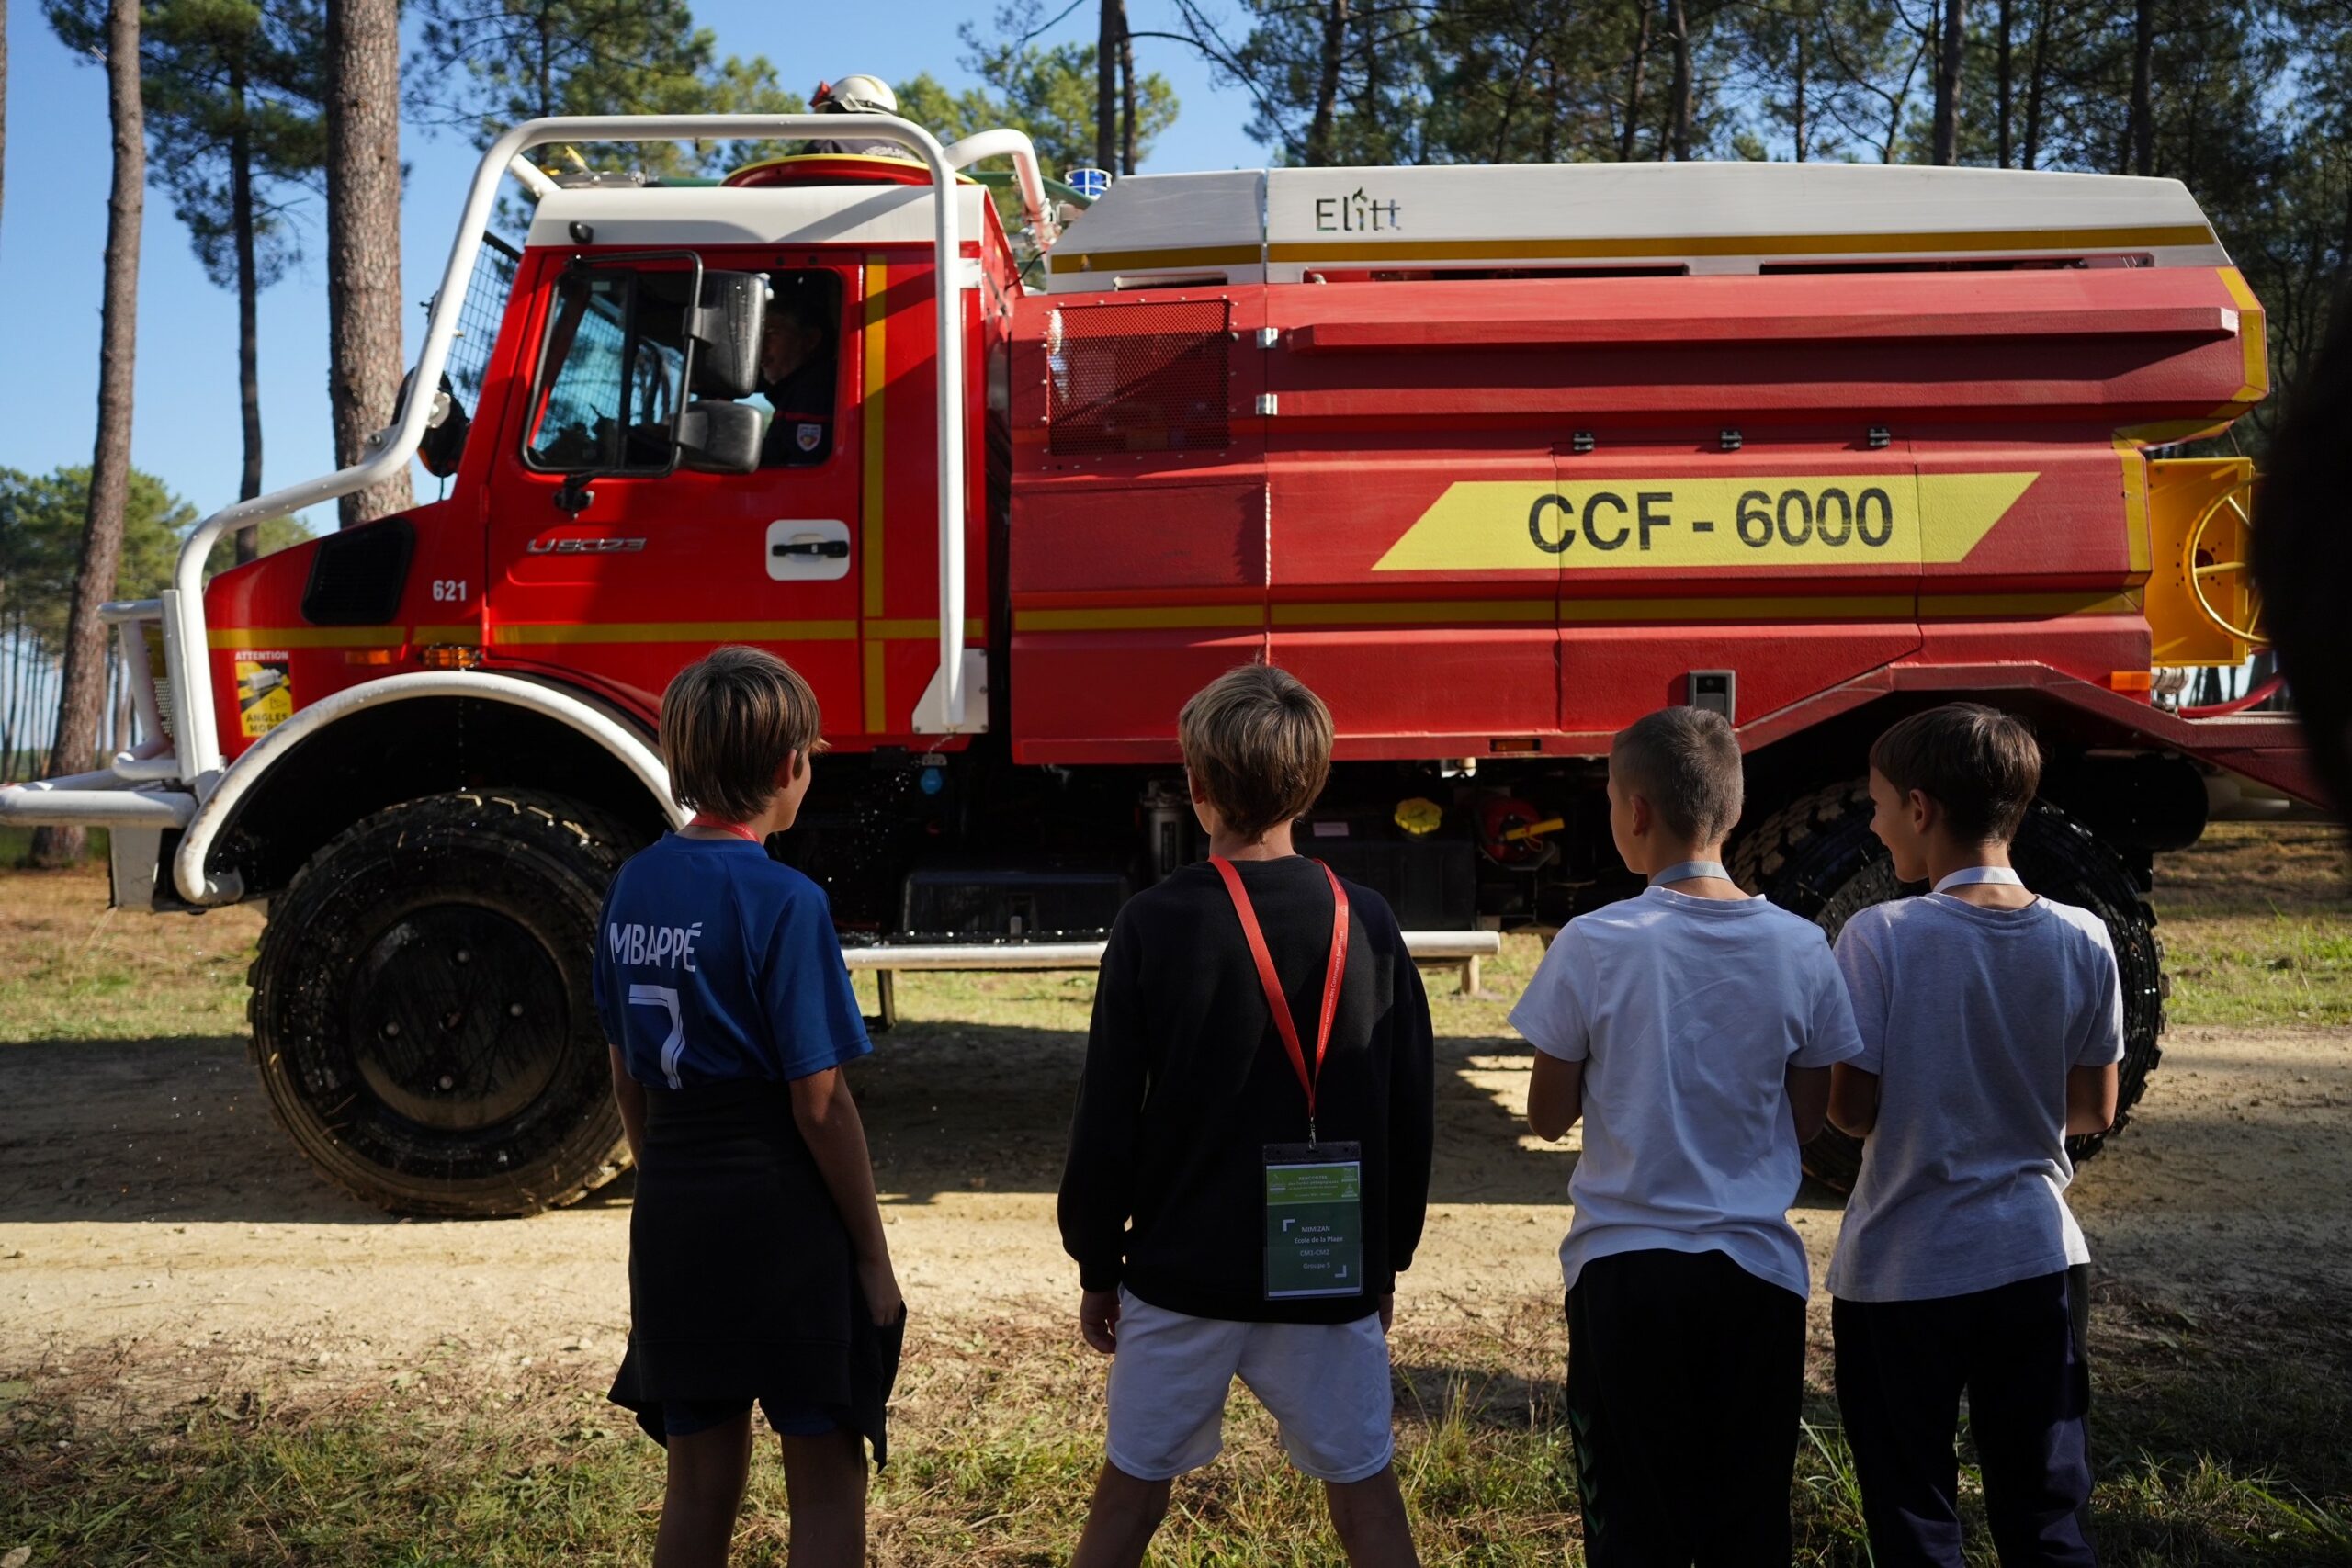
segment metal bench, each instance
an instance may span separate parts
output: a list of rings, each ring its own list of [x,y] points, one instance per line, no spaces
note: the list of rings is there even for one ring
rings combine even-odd
[[[876,976],[881,1023],[886,1028],[896,1023],[895,975],[913,971],[1040,971],[1092,969],[1099,964],[1106,944],[1102,942],[996,942],[888,943],[844,948],[844,959],[852,971],[871,971]],[[1456,968],[1462,995],[1473,995],[1478,990],[1481,961],[1500,952],[1500,933],[1491,931],[1440,931],[1404,932],[1407,949],[1417,963]]]

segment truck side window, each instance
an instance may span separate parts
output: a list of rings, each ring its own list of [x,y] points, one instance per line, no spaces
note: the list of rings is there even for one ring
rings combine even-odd
[[[666,471],[672,461],[671,432],[680,396],[684,357],[681,326],[692,272],[637,273],[610,269],[576,269],[561,276],[542,355],[525,455],[534,468],[601,472]]]
[[[766,314],[756,400],[764,403],[771,415],[760,458],[762,468],[811,466],[824,462],[832,449],[839,374],[842,290],[840,276],[825,269],[772,274],[773,299]]]

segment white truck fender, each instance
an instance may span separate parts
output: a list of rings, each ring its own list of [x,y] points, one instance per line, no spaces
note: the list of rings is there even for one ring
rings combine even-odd
[[[604,707],[566,690],[507,675],[479,671],[450,671],[403,673],[350,687],[307,705],[273,729],[231,764],[187,824],[174,860],[174,882],[181,897],[192,905],[213,906],[234,901],[243,894],[243,879],[233,869],[209,875],[205,867],[216,840],[234,818],[242,800],[259,784],[271,768],[308,739],[339,720],[361,711],[407,700],[458,697],[507,704],[551,717],[600,744],[633,773],[678,826],[687,815],[672,798],[666,767],[659,754],[628,726]]]

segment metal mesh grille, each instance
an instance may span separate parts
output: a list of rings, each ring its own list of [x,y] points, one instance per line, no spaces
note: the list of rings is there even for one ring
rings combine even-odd
[[[1057,456],[1221,449],[1228,446],[1229,304],[1223,300],[1190,302],[1069,307],[1057,311],[1049,337],[1049,448]]]
[[[451,382],[463,399],[469,401],[479,394],[520,258],[520,251],[492,232],[483,233],[483,249],[474,265],[458,318],[458,333],[451,348],[447,368]]]

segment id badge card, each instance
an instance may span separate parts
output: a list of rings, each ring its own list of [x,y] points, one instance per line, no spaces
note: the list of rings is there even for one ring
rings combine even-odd
[[[1361,1145],[1356,1142],[1328,1141],[1317,1144],[1262,1145],[1264,1195],[1264,1296],[1269,1300],[1355,1295],[1363,1291]]]

